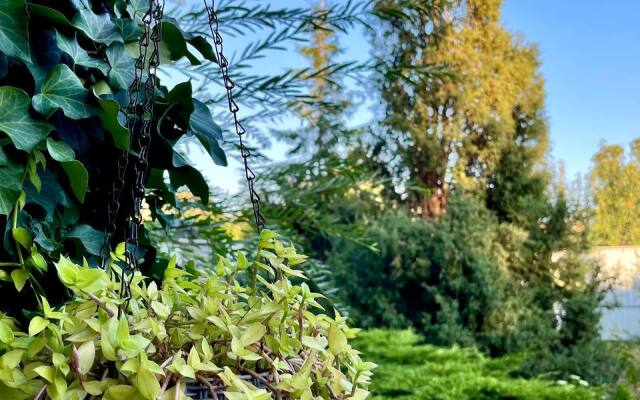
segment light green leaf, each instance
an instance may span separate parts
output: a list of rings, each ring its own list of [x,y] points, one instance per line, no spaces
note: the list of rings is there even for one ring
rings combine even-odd
[[[26,228],[22,227],[17,227],[12,229],[12,236],[14,240],[28,250],[31,246],[32,242],[32,238],[30,232]]]
[[[81,162],[76,160],[72,160],[74,161],[63,162],[62,165],[63,168],[68,177],[71,188],[74,194],[78,200],[82,203],[84,200],[88,186],[88,179],[89,179],[87,170]]]
[[[144,400],[144,398],[135,387],[127,385],[115,385],[109,387],[105,392],[103,400]]]
[[[69,146],[65,143],[61,141],[56,141],[49,137],[47,140],[47,149],[52,158],[57,161],[62,162],[66,162],[74,160],[75,156],[74,150]]]
[[[327,347],[328,343],[327,339],[326,338],[321,336],[315,337],[307,336],[303,336],[302,340],[302,344],[310,348],[318,351],[322,351]]]
[[[16,57],[28,62],[31,62],[29,47],[28,32],[28,18],[26,4],[26,0],[0,0],[0,52],[12,57]]]
[[[41,93],[33,97],[33,107],[40,113],[44,115],[49,116],[58,109],[62,109],[63,113],[68,117],[74,119],[81,119],[90,117],[96,115],[96,110],[88,102],[88,95],[89,91],[83,87],[82,83],[72,71],[65,64],[59,64],[54,67],[48,72],[41,89]]]
[[[63,256],[61,256],[58,262],[55,264],[58,276],[64,285],[69,287],[75,284],[76,279],[79,268],[74,264],[67,258]],[[46,316],[46,309],[45,314]]]
[[[44,365],[34,368],[34,372],[49,382],[52,383],[55,377],[55,370],[53,367]]]
[[[94,396],[98,396],[102,394],[106,385],[106,382],[100,381],[83,381],[82,384],[83,388],[90,394]]]
[[[95,268],[85,268],[78,271],[76,278],[75,286],[85,292],[91,294],[104,290],[107,286],[107,282],[105,274],[103,270]]]
[[[43,121],[38,121],[32,118],[29,112],[29,106],[31,102],[27,93],[17,88],[11,87],[0,87],[0,130],[9,136],[16,148],[29,152],[31,152],[37,144],[45,138],[50,131],[54,129],[52,125]]]
[[[96,255],[100,255],[100,251],[103,244],[104,234],[88,225],[84,224],[82,225],[78,225],[72,229],[72,231],[67,234],[66,238],[76,239],[80,241],[85,249],[91,254]]]
[[[86,342],[81,345],[75,350],[75,354],[78,360],[78,367],[81,374],[87,374],[91,369],[93,365],[95,358],[96,350],[94,342],[92,340]]]
[[[335,355],[337,355],[348,349],[348,345],[346,336],[343,331],[338,328],[335,324],[331,324],[329,331],[328,339],[330,351]]]
[[[75,64],[78,65],[99,70],[105,77],[109,72],[109,65],[105,62],[99,59],[91,57],[78,43],[75,36],[72,38],[68,38],[56,31],[56,41],[59,49],[70,56]]]
[[[72,25],[82,31],[88,37],[97,42],[109,45],[114,42],[123,42],[121,34],[117,27],[112,23],[109,15],[107,14],[96,15],[91,10],[85,9],[81,9],[72,19]]]
[[[17,291],[19,292],[22,290],[30,276],[30,272],[24,269],[14,269],[11,273],[11,277],[15,286]]]
[[[6,344],[12,342],[14,339],[14,335],[13,331],[9,325],[5,322],[4,321],[0,321],[0,340],[1,342]]]
[[[40,253],[36,252],[32,252],[27,261],[27,264],[31,266],[35,267],[44,272],[46,272],[48,268],[47,267],[47,263],[45,259]]]
[[[148,400],[155,400],[160,394],[162,390],[160,385],[153,372],[146,368],[142,367],[138,372],[136,378],[137,386],[138,390],[143,397]]]
[[[34,336],[43,331],[48,326],[49,322],[49,321],[39,316],[35,316],[30,322],[28,328],[29,336]]]
[[[240,340],[243,346],[248,346],[258,341],[263,337],[266,332],[266,329],[264,325],[258,322],[256,322],[249,327],[241,336]]]
[[[124,46],[120,43],[113,43],[106,51],[107,58],[111,67],[108,77],[109,83],[113,89],[127,89],[130,85],[134,78],[135,65],[135,61],[127,52]]]

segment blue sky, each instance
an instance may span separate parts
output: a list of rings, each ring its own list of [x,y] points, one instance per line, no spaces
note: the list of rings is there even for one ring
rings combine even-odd
[[[546,110],[549,119],[552,158],[565,164],[567,176],[571,179],[578,173],[587,174],[591,165],[591,158],[598,148],[601,141],[626,145],[633,139],[640,136],[640,121],[635,118],[640,112],[640,24],[636,21],[640,12],[640,0],[618,0],[610,2],[599,0],[504,0],[502,21],[509,31],[520,34],[526,42],[539,46],[547,96]],[[284,54],[278,53],[257,62],[256,69],[275,73],[285,66],[304,66],[304,60],[294,49]],[[341,37],[341,44],[345,49],[344,60],[365,59],[370,49],[367,38],[360,32],[355,32],[346,37]],[[238,188],[238,168],[233,164],[228,168],[212,167],[216,184],[232,191]],[[270,1],[275,7],[308,5],[316,2],[311,0],[249,0],[254,1]],[[241,47],[253,38],[230,37],[225,40],[230,50],[237,46]],[[276,159],[281,159],[286,145],[276,143],[269,153]],[[352,121],[364,123],[370,116],[364,106]],[[288,126],[294,121],[285,121]],[[226,140],[236,140],[231,136]]]
[[[586,173],[591,165],[591,158],[602,140],[612,143],[627,144],[633,139],[640,136],[640,125],[636,117],[640,114],[640,27],[636,16],[640,15],[640,0],[595,1],[591,0],[506,0],[503,9],[503,22],[510,31],[521,33],[526,41],[537,43],[541,53],[543,75],[546,81],[547,111],[550,123],[550,132],[553,158],[565,161],[569,178],[578,172]]]

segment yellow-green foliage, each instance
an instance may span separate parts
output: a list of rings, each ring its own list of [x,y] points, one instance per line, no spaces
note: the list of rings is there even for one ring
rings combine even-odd
[[[273,232],[262,231],[257,259],[270,262],[250,262],[240,252],[234,264],[222,258],[214,273],[190,272],[177,268],[174,262],[166,269],[161,287],[146,280],[137,271],[131,282],[131,298],[125,301],[120,294],[120,268],[113,262],[108,271],[75,264],[63,256],[56,265],[59,278],[75,296],[62,307],[53,307],[42,297],[42,314],[31,319],[27,333],[21,332],[10,317],[0,317],[0,399],[42,399],[45,393],[53,400],[78,400],[88,398],[110,400],[185,400],[185,382],[197,379],[223,389],[227,398],[234,400],[264,400],[272,398],[307,399],[339,398],[364,399],[369,393],[363,388],[368,384],[374,364],[363,361],[347,342],[357,331],[346,327],[345,319],[338,314],[334,319],[322,313],[315,294],[304,284],[293,284],[288,278],[305,278],[297,266],[307,258],[279,242]],[[243,373],[262,379],[267,389],[257,388],[239,378]],[[122,261],[124,248],[121,244],[111,258]],[[256,269],[265,269],[264,274],[257,274]]]
[[[370,389],[373,394],[372,399],[455,400],[598,400],[603,397],[599,389],[586,387],[578,378],[573,382],[555,382],[536,379],[525,379],[509,377],[510,371],[518,368],[520,360],[516,357],[510,357],[491,360],[474,348],[446,348],[420,344],[421,337],[410,330],[368,330],[359,334],[354,346],[363,352],[366,358],[379,364]]]

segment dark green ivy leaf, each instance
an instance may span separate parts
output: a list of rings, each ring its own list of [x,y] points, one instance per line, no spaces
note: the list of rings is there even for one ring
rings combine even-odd
[[[123,42],[121,34],[117,27],[112,23],[108,14],[95,15],[91,10],[86,9],[82,9],[72,18],[72,25],[83,32],[84,32],[87,37],[97,42],[109,45],[114,42]]]
[[[49,116],[58,109],[62,109],[63,113],[68,117],[72,119],[81,119],[90,117],[96,115],[96,109],[87,103],[89,91],[83,87],[82,83],[72,71],[65,64],[59,64],[50,70],[42,86],[41,93],[33,97],[33,107],[40,113],[44,115]]]
[[[118,118],[120,114],[120,106],[118,102],[114,100],[104,99],[97,97],[101,107],[98,111],[98,116],[100,119],[104,128],[111,134],[115,146],[119,149],[124,150],[128,149],[129,143],[129,131],[120,122]]]
[[[114,89],[127,89],[133,80],[134,78],[135,62],[125,49],[124,45],[120,43],[113,43],[106,51],[107,58],[111,67],[108,77],[110,86]]]
[[[193,98],[194,110],[190,117],[190,128],[206,149],[212,159],[217,165],[226,166],[227,162],[226,155],[217,141],[222,140],[222,129],[214,122],[209,109],[205,104]]]
[[[96,68],[106,76],[109,72],[109,65],[105,62],[99,59],[91,57],[88,54],[84,49],[80,47],[75,37],[73,38],[67,38],[56,31],[56,41],[59,49],[69,55],[73,59],[74,64],[90,68]]]
[[[29,3],[28,6],[28,10],[30,15],[34,15],[48,20],[59,26],[72,27],[71,23],[64,14],[53,8],[41,5]]]
[[[78,225],[73,228],[73,230],[66,235],[66,239],[74,239],[79,240],[85,249],[91,254],[96,255],[100,255],[100,251],[103,244],[104,238],[104,234],[88,225]]]
[[[137,41],[139,39],[143,32],[135,21],[131,19],[125,18],[120,19],[114,19],[113,22],[119,29],[125,42],[133,41]]]
[[[203,204],[207,204],[209,197],[209,188],[207,183],[199,171],[192,167],[188,166],[169,170],[170,183],[176,191],[183,186],[187,186],[192,193],[200,198]]]
[[[18,88],[10,87],[0,87],[0,130],[9,136],[16,148],[29,152],[31,152],[38,143],[44,139],[51,130],[53,130],[53,126],[46,122],[33,119],[29,112],[30,100],[28,94]]]
[[[174,61],[181,59],[180,58],[185,57],[194,65],[200,64],[200,61],[188,50],[187,43],[181,30],[176,22],[168,22],[169,18],[164,18],[162,24],[162,41],[169,53],[169,60]]]
[[[80,161],[74,160],[73,161],[63,162],[62,166],[69,180],[69,183],[74,194],[79,201],[83,204],[86,193],[88,186],[88,173],[86,169]]]
[[[26,0],[0,0],[0,52],[10,56],[19,58],[30,63],[31,59],[28,43],[28,18],[26,4]]]
[[[24,172],[24,167],[18,164],[8,163],[6,166],[0,167],[0,215],[9,215],[21,193],[22,185],[22,179]]]

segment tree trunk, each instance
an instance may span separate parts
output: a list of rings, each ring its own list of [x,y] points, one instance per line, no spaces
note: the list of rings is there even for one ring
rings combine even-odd
[[[436,173],[426,173],[423,177],[423,184],[430,190],[420,198],[418,202],[423,219],[436,219],[446,213],[447,201],[449,186],[447,182]]]

